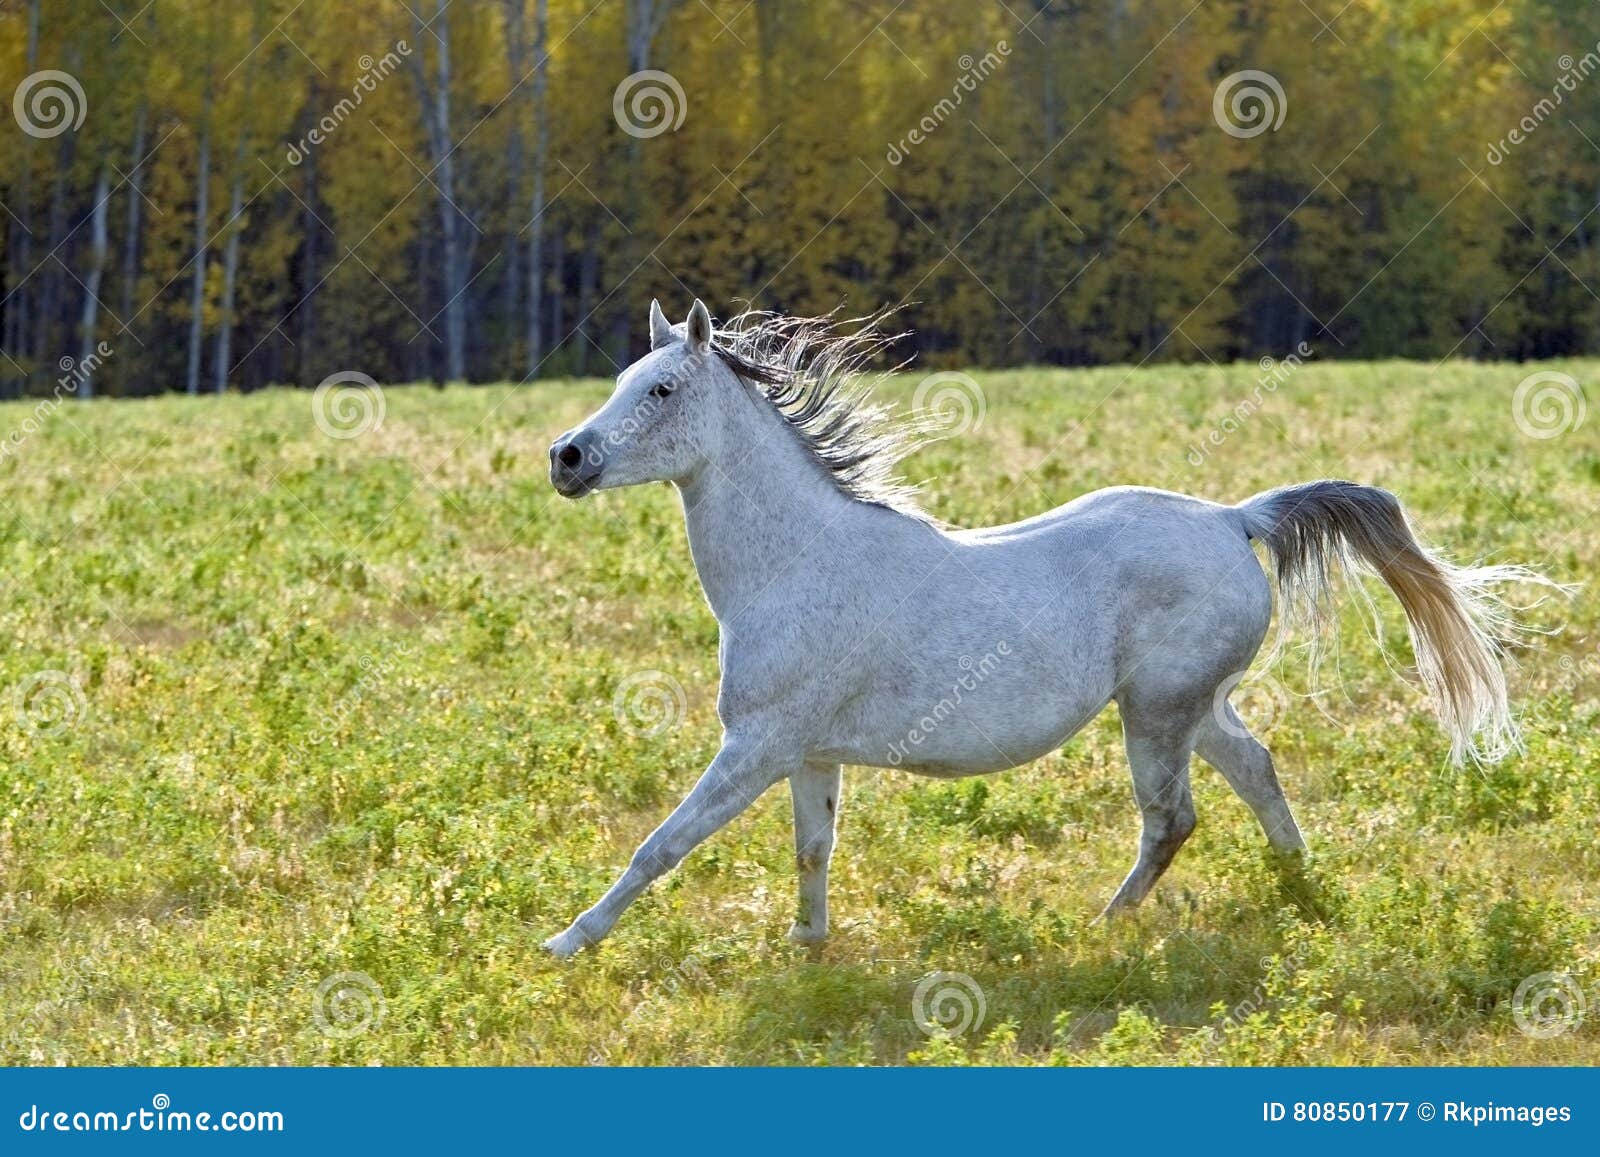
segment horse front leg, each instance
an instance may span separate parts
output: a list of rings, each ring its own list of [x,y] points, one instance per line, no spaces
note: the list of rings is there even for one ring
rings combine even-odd
[[[770,752],[758,746],[727,741],[686,798],[639,847],[626,870],[598,902],[575,919],[566,930],[545,942],[544,948],[563,960],[604,938],[627,907],[656,879],[679,863],[694,848],[749,807],[757,797],[791,770]]]
[[[796,945],[815,946],[824,942],[828,932],[827,887],[829,867],[835,840],[836,813],[840,797],[842,769],[838,764],[807,763],[789,776],[794,815],[796,859],[799,880],[799,900],[797,917],[788,937]]]

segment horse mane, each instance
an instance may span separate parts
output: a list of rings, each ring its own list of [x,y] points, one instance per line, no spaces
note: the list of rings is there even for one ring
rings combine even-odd
[[[714,329],[711,349],[781,416],[790,429],[841,490],[852,497],[933,522],[917,503],[917,488],[899,477],[898,464],[927,440],[933,425],[897,419],[892,406],[875,401],[869,366],[905,334],[883,332],[882,324],[892,310],[857,318],[838,319],[835,312],[817,317],[789,316],[770,311],[746,310]],[[885,373],[903,369],[907,360],[890,365]]]

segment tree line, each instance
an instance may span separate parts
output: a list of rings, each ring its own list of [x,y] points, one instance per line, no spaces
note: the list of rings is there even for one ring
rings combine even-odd
[[[382,380],[480,381],[610,373],[641,350],[648,300],[812,313],[900,305],[908,352],[930,365],[1079,364],[1272,357],[1309,345],[1318,357],[1533,358],[1595,351],[1600,342],[1594,213],[1600,189],[1600,10],[1582,0],[1255,3],[1238,0],[919,0],[375,0],[357,5],[260,0],[9,0],[0,10],[0,73],[13,115],[1,128],[0,394],[207,392],[316,381],[352,369]]]

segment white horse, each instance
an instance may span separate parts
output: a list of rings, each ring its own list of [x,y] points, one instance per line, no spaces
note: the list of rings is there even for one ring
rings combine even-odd
[[[1305,848],[1269,756],[1226,700],[1264,641],[1273,601],[1251,541],[1265,545],[1287,606],[1321,607],[1334,564],[1361,565],[1381,575],[1405,609],[1419,672],[1452,743],[1452,757],[1495,758],[1518,745],[1498,647],[1512,619],[1487,588],[1497,581],[1539,579],[1519,567],[1453,567],[1419,544],[1391,493],[1343,481],[1320,481],[1269,491],[1232,506],[1146,488],[1107,488],[1017,524],[976,530],[949,530],[918,509],[892,470],[910,440],[864,397],[861,370],[889,342],[869,325],[852,334],[824,320],[746,313],[718,330],[698,300],[681,326],[671,326],[652,302],[650,353],[623,371],[607,404],[550,448],[552,485],[565,497],[666,479],[681,492],[693,560],[720,631],[722,747],[689,795],[643,843],[611,890],[545,946],[563,959],[602,939],[641,891],[780,780],[790,781],[800,886],[794,942],[815,945],[828,931],[826,886],[844,764],[898,768],[944,778],[1010,769],[1057,749],[1113,700],[1118,704],[1143,830],[1136,862],[1106,911],[1134,906],[1146,896],[1196,825],[1188,777],[1191,752],[1215,766],[1250,808],[1277,849]]]

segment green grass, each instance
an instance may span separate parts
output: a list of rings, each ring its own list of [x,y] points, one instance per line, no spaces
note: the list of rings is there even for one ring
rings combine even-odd
[[[816,960],[785,943],[795,898],[787,794],[776,789],[645,896],[599,949],[559,966],[538,945],[596,897],[715,752],[716,627],[698,592],[673,491],[656,485],[568,504],[545,483],[546,445],[601,402],[606,382],[516,388],[390,389],[382,427],[345,441],[318,432],[308,392],[66,405],[32,423],[33,404],[0,405],[0,433],[22,431],[0,463],[0,768],[0,1060],[10,1063],[1344,1063],[1595,1063],[1600,1060],[1598,614],[1589,592],[1533,616],[1564,631],[1520,653],[1513,682],[1529,733],[1529,754],[1493,768],[1456,770],[1405,666],[1404,628],[1386,595],[1375,626],[1353,601],[1318,672],[1294,649],[1273,670],[1288,696],[1267,737],[1315,856],[1300,872],[1273,862],[1248,811],[1197,763],[1198,831],[1142,911],[1108,928],[1092,920],[1129,865],[1138,834],[1113,710],[1051,758],[1001,776],[949,784],[849,769],[832,888],[834,937]],[[1195,466],[1189,450],[1255,387],[1257,367],[980,373],[988,408],[982,427],[912,459],[933,511],[957,525],[1014,520],[1109,483],[1157,484],[1228,501],[1286,482],[1338,474],[1396,489],[1428,536],[1458,556],[1536,563],[1565,582],[1589,579],[1600,562],[1600,421],[1539,441],[1512,422],[1512,389],[1531,367],[1391,363],[1305,366]],[[984,1022],[955,1040],[930,1041],[911,1017],[916,982],[937,968],[969,974],[984,991]],[[1590,997],[1587,1021],[1548,1039],[1518,1031],[1511,996],[1525,976],[1563,972]],[[678,725],[647,737],[620,727],[612,703],[622,679],[659,670],[686,689]],[[366,973],[382,991],[384,1017],[355,1036],[324,1033],[316,1018],[318,984],[342,972]],[[55,736],[19,724],[12,690],[43,670],[65,672],[83,693],[82,711]],[[1594,383],[1600,362],[1553,366]]]

